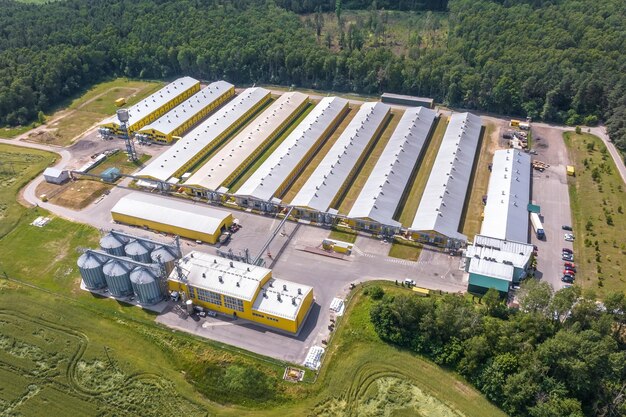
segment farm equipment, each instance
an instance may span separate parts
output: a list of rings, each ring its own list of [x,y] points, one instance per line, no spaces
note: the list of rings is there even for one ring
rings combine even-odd
[[[535,160],[532,163],[532,167],[536,170],[542,172],[546,169],[550,167],[550,165],[541,161]]]

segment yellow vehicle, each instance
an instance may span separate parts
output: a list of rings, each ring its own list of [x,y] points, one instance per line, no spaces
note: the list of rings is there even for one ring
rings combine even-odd
[[[418,287],[413,287],[412,290],[421,296],[428,297],[430,294],[430,290],[424,288]]]
[[[126,104],[126,98],[122,97],[115,100],[115,105],[118,107],[120,107]]]
[[[570,176],[575,176],[575,167],[570,165],[568,165],[566,169],[567,171],[567,175]]]
[[[513,127],[519,127],[520,123],[520,121],[518,120],[512,119],[510,122],[510,126]]]

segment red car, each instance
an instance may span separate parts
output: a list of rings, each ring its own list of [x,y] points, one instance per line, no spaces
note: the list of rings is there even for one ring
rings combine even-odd
[[[570,269],[565,269],[564,271],[563,269],[563,274],[566,275],[573,275],[571,276],[575,275],[575,271],[574,271]]]
[[[567,269],[568,268],[575,270],[575,266],[574,264],[569,262],[565,262],[564,265]]]

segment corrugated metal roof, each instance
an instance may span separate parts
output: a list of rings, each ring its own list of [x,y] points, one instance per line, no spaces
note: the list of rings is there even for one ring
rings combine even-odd
[[[214,209],[203,204],[193,204],[174,199],[161,197],[139,192],[134,192],[121,198],[111,210],[112,213],[116,213],[185,229],[205,233],[213,234],[219,230],[223,221],[232,215],[225,211]]]
[[[425,143],[436,115],[435,111],[422,107],[408,108],[402,117],[347,217],[354,218],[367,218],[389,226],[398,227],[402,225],[392,218],[408,182]]]
[[[178,263],[188,284],[196,288],[200,288],[246,301],[252,301],[261,285],[261,281],[272,271],[269,269],[240,262],[200,252],[194,251],[181,259]],[[179,281],[178,272],[175,268],[170,275],[170,279]]]
[[[466,248],[465,256],[469,258],[485,259],[500,263],[507,263],[519,268],[525,268],[530,260],[534,249],[532,245],[520,242],[516,242],[493,238],[481,235],[476,235],[473,243]]]
[[[291,320],[295,320],[300,310],[305,297],[313,290],[312,287],[283,280],[272,278],[264,285],[254,301],[253,309],[261,313],[270,314],[274,316],[281,317]],[[299,288],[300,294],[298,292]]]
[[[410,229],[416,231],[435,231],[450,238],[465,239],[465,236],[458,232],[459,225],[471,175],[476,151],[480,135],[482,122],[480,117],[469,113],[457,113],[452,115],[436,158],[414,219]]]
[[[308,100],[308,96],[298,92],[285,93],[209,160],[184,183],[188,185],[197,186],[216,191],[228,177],[260,146],[304,103]]]
[[[44,170],[43,175],[46,177],[51,177],[56,178],[60,177],[63,173],[63,171],[59,169],[53,167],[49,167]]]
[[[246,89],[218,111],[187,134],[180,140],[140,171],[136,176],[152,178],[164,181],[175,175],[180,175],[179,171],[196,155],[209,145],[218,137],[271,92],[259,87]]]
[[[370,102],[362,105],[358,112],[298,193],[291,202],[291,206],[305,207],[322,212],[326,212],[332,202],[370,142],[378,129],[386,118],[390,110],[388,105],[378,102]]]
[[[272,199],[278,189],[293,172],[301,161],[319,142],[329,125],[333,124],[342,113],[348,104],[347,100],[337,97],[325,97],[320,102],[277,148],[268,158],[241,187],[236,194],[242,196],[249,196],[268,201]]]
[[[153,122],[143,127],[138,133],[146,132],[152,129],[166,135],[168,135],[181,126],[189,121],[204,109],[212,104],[235,85],[221,80],[210,84]]]
[[[484,210],[484,218],[481,229],[481,234],[497,238],[524,242],[528,242],[528,233],[529,215],[527,209],[530,197],[531,165],[531,155],[513,149],[495,151],[487,196],[487,203]]]
[[[468,272],[471,274],[478,274],[511,282],[513,279],[514,268],[510,265],[495,262],[482,259],[477,259],[475,258],[470,261]]]
[[[414,96],[405,95],[390,93],[383,93],[380,98],[388,98],[404,100],[408,100],[432,103],[435,102],[433,98]]]
[[[152,113],[159,108],[184,92],[194,85],[200,82],[192,77],[185,76],[174,81],[148,97],[128,108],[129,117],[128,126],[131,126],[146,116]],[[119,121],[116,114],[103,122],[103,124],[108,123],[113,123],[119,125]]]

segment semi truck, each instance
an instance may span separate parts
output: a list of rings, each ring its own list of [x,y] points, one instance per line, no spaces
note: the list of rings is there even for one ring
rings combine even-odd
[[[530,216],[531,222],[534,232],[535,232],[538,239],[543,240],[545,237],[545,233],[540,219],[538,214],[536,213],[531,213]]]

